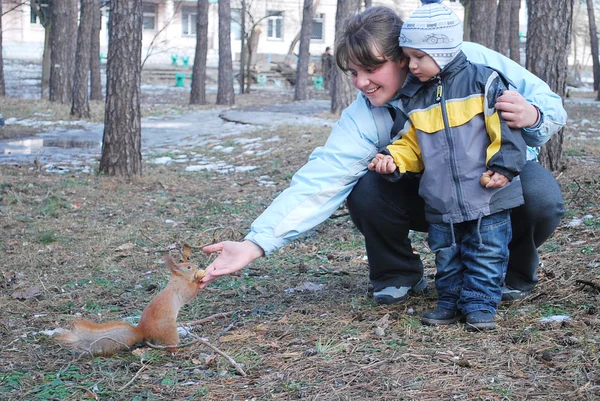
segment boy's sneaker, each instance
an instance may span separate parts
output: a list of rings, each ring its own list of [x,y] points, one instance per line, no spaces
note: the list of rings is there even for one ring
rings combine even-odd
[[[506,284],[502,286],[502,302],[512,302],[522,300],[530,295],[530,291],[522,291],[511,287]]]
[[[468,313],[466,317],[466,324],[465,329],[468,331],[474,331],[495,330],[496,328],[494,321],[494,314],[488,311],[481,310]]]
[[[387,305],[405,302],[411,294],[425,293],[427,290],[427,284],[426,279],[422,278],[415,286],[411,287],[387,287],[379,291],[375,291],[373,295],[375,302],[380,305]]]
[[[424,313],[421,319],[421,323],[425,325],[447,325],[452,324],[462,319],[464,315],[457,309],[448,309],[438,306],[434,311]]]

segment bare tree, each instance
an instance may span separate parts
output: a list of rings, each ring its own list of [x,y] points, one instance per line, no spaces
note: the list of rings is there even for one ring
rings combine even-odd
[[[73,98],[71,111],[71,115],[81,118],[90,118],[89,93],[90,52],[91,39],[91,35],[94,13],[93,9],[96,7],[95,0],[81,0],[80,13],[80,19],[77,40],[77,46],[75,64],[75,74],[73,88]]]
[[[206,104],[206,67],[208,47],[208,0],[198,0],[196,22],[196,45],[193,70],[190,99],[190,104]]]
[[[44,28],[44,45],[42,65],[41,94],[42,99],[48,99],[51,68],[51,46],[52,14],[51,7],[48,0],[30,0],[31,11],[39,22]]]
[[[331,112],[339,115],[356,97],[356,91],[349,77],[336,67],[333,70],[331,92]],[[343,24],[345,23],[346,19],[358,12],[361,4],[361,0],[338,0],[336,14],[336,42],[337,40],[337,34],[342,31]]]
[[[218,4],[219,26],[219,32],[218,36],[219,40],[218,84],[217,97],[216,103],[220,105],[234,105],[233,73],[230,32],[231,32],[230,23],[231,19],[230,0],[220,0]]]
[[[511,27],[510,23],[512,3],[514,3],[514,0],[499,0],[497,10],[495,44],[494,49],[500,53],[508,57],[510,49],[509,48],[510,36],[512,33],[510,29]]]
[[[520,38],[520,29],[519,16],[521,4],[520,0],[515,0],[511,2],[510,17],[510,31],[509,38],[510,58],[517,63],[521,63]]]
[[[104,130],[102,152],[99,169],[100,173],[111,176],[126,176],[141,175],[142,171],[141,138],[141,115],[140,108],[141,74],[142,26],[142,0],[111,0],[109,24],[109,40],[107,62],[107,77],[105,111],[105,126]]]
[[[527,56],[526,68],[546,82],[554,92],[561,96],[565,95],[568,67],[568,50],[571,38],[573,8],[574,0],[563,0],[559,2],[549,2],[545,0],[527,0],[528,18],[528,25]],[[550,170],[555,171],[562,167],[562,154],[563,134],[562,129],[543,147],[540,156],[540,162]]]
[[[593,86],[594,90],[599,91],[597,100],[600,100],[600,68],[599,49],[597,31],[595,20],[595,13],[594,9],[593,0],[586,0],[588,15],[589,26],[590,42],[592,56],[593,68],[593,75],[594,81]]]
[[[296,72],[296,80],[294,100],[307,100],[308,67],[310,58],[309,48],[310,44],[312,24],[314,16],[313,11],[313,0],[304,0],[303,13],[299,54]]]
[[[92,25],[90,35],[90,68],[90,100],[103,100],[101,76],[100,55],[100,38],[102,15],[101,9],[102,5],[102,1],[95,0],[91,9],[92,11]]]
[[[54,0],[52,4],[52,14],[53,26],[51,32],[50,44],[51,50],[50,86],[49,99],[52,101],[62,103],[71,103],[73,84],[73,69],[74,69],[76,37],[77,5],[76,0]]]
[[[468,22],[470,36],[469,40],[473,42],[479,43],[489,48],[494,48],[495,42],[494,38],[496,22],[496,4],[497,0],[472,0],[468,2],[468,13],[469,19],[465,26]]]
[[[3,44],[2,33],[2,18],[1,18],[3,13],[2,10],[2,0],[0,0],[0,97],[4,97],[6,94],[5,86],[4,69],[3,57],[2,55],[3,47],[2,42]]]

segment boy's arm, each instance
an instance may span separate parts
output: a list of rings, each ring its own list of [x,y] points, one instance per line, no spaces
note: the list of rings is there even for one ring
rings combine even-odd
[[[511,180],[520,173],[526,162],[526,157],[527,149],[523,136],[516,130],[512,130],[506,123],[499,112],[494,106],[498,97],[506,90],[507,85],[497,71],[493,71],[489,76],[485,86],[484,105],[484,112],[486,129],[490,139],[491,143],[486,152],[486,164],[489,169],[502,175]]]
[[[424,167],[415,128],[411,123],[409,130],[389,145],[381,153],[392,157],[397,168],[392,174],[381,175],[389,181],[396,181],[401,178],[406,174],[419,174],[423,171]]]
[[[566,124],[567,115],[560,97],[550,89],[546,83],[517,63],[502,55],[481,45],[470,42],[464,42],[462,49],[470,62],[487,65],[501,72],[510,79],[515,86],[517,91],[528,101],[537,108],[540,113],[540,119],[534,126],[523,128],[522,131],[526,144],[532,147],[542,146],[553,135]]]

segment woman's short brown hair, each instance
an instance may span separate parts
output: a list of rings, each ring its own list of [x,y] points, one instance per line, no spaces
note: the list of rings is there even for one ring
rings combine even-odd
[[[398,41],[403,21],[394,10],[384,6],[370,7],[363,12],[349,18],[345,21],[343,30],[338,37],[335,44],[335,56],[337,65],[342,71],[347,72],[349,62],[366,67],[376,67],[388,60],[396,61],[402,58],[403,54]]]

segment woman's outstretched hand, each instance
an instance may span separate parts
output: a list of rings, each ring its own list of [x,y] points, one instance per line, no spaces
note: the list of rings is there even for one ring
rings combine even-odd
[[[209,254],[220,252],[216,259],[204,270],[206,274],[199,285],[202,290],[209,283],[216,278],[236,272],[242,269],[255,260],[264,255],[264,250],[254,243],[246,240],[241,242],[226,241],[210,245],[203,248],[203,252]]]

